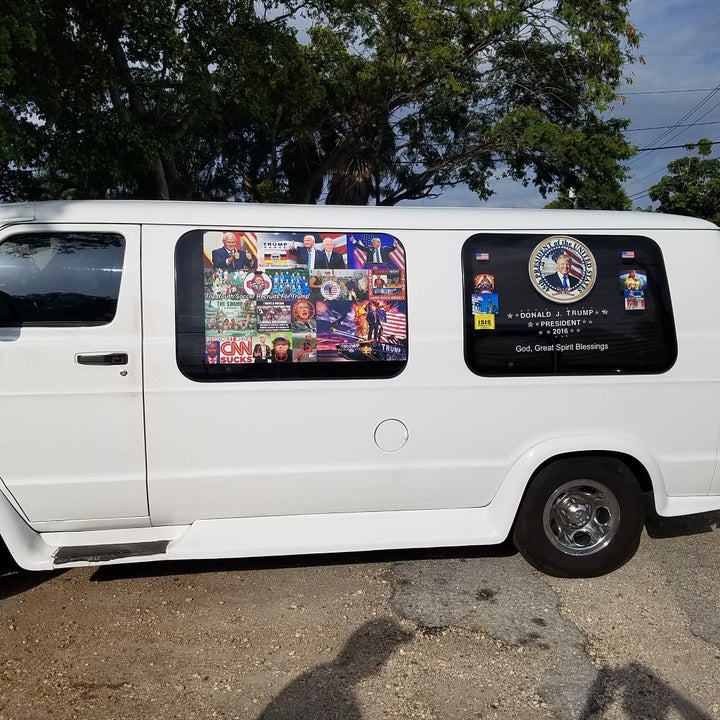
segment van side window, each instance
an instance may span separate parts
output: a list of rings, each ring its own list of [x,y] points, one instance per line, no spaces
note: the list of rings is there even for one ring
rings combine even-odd
[[[587,375],[666,372],[677,358],[677,342],[669,289],[661,250],[650,237],[544,234],[477,234],[468,239],[462,249],[464,296],[464,347],[466,364],[476,374],[490,376]]]
[[[41,232],[10,235],[0,242],[0,325],[58,326],[99,325],[110,323],[115,316],[124,259],[125,241],[122,236],[110,233]]]
[[[366,378],[388,378],[399,374],[406,365],[408,348],[405,249],[395,236],[381,232],[371,234],[346,231],[331,233],[304,229],[270,232],[239,228],[192,231],[180,237],[176,247],[176,331],[178,367],[192,380],[213,381]]]

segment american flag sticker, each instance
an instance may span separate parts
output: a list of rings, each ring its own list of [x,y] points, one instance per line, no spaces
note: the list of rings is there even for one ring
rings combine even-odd
[[[635,252],[633,251],[627,251],[627,250],[621,252],[621,258],[624,259],[634,259],[635,257]]]
[[[480,252],[475,254],[475,257],[476,261],[489,261],[489,253],[487,252]]]
[[[390,340],[407,337],[407,318],[405,313],[390,304],[389,306],[379,309],[378,313],[383,326],[382,333],[386,340],[388,335],[392,336]]]

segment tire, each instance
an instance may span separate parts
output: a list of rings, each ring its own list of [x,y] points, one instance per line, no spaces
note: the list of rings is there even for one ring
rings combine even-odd
[[[607,457],[575,457],[556,461],[541,469],[530,483],[520,507],[513,531],[513,544],[530,564],[544,573],[559,577],[594,577],[611,572],[627,562],[636,553],[645,519],[644,498],[636,478],[621,461]]]

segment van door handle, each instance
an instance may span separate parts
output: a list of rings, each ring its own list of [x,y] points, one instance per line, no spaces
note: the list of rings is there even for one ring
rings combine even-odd
[[[86,354],[80,354],[76,355],[76,362],[85,365],[127,365],[129,360],[127,353],[116,353]]]

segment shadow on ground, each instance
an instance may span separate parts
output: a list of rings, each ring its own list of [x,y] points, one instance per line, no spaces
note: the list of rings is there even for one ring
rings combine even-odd
[[[590,691],[587,704],[578,720],[599,720],[612,705],[619,704],[628,718],[648,718],[654,720],[663,720],[671,717],[686,720],[711,720],[712,716],[706,713],[667,684],[655,676],[649,668],[637,663],[632,663],[617,669],[604,669],[600,671]]]
[[[21,569],[14,561],[0,538],[0,600],[21,594],[59,575],[65,571],[39,572],[32,572]]]
[[[653,512],[649,513],[646,523],[646,529],[649,536],[658,539],[680,537],[714,532],[720,529],[720,512],[716,511],[676,517],[662,517]]]
[[[362,712],[355,694],[354,686],[365,678],[378,674],[385,663],[399,646],[413,638],[413,634],[404,630],[400,624],[390,618],[379,618],[366,623],[353,633],[335,659],[329,663],[322,664],[303,674],[286,686],[265,708],[257,720],[298,720],[302,718],[317,720],[362,720]]]
[[[366,565],[417,560],[432,560],[474,558],[489,558],[508,557],[518,554],[510,542],[506,542],[496,546],[479,546],[455,548],[441,548],[344,553],[216,560],[192,560],[113,565],[99,567],[91,577],[92,581],[103,582],[136,577],[158,577],[206,573],[252,571],[306,567],[331,567],[350,564],[357,565]]]

